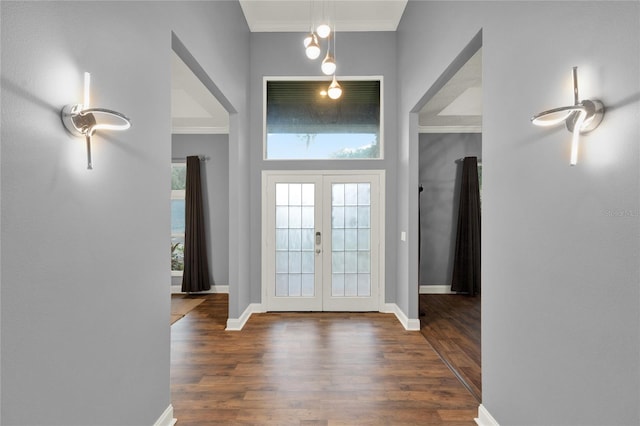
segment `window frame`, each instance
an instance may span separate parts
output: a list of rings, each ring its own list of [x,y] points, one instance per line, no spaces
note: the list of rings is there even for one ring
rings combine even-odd
[[[271,159],[267,158],[267,83],[270,81],[326,81],[329,85],[333,76],[263,76],[263,91],[262,114],[262,150],[263,152],[262,159],[269,162],[276,161],[292,162],[293,161],[319,161],[323,162],[330,161],[381,161],[385,159],[384,140],[384,77],[381,75],[370,75],[368,76],[342,76],[336,79],[340,81],[379,81],[380,85],[380,102],[379,151],[379,157],[375,158],[328,158],[324,159],[310,158],[278,159]]]

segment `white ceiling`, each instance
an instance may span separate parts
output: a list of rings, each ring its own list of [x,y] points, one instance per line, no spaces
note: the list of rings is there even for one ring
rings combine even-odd
[[[420,131],[424,133],[480,133],[482,122],[482,49],[480,49],[454,74],[444,87],[435,94],[420,111],[419,118]]]
[[[228,133],[229,121],[228,113],[224,108],[204,85],[178,56],[172,52],[172,76],[171,109],[173,133]]]
[[[408,0],[330,0],[326,1],[292,0],[239,0],[251,32],[308,32],[312,18],[319,21],[324,17],[335,22],[338,31],[396,31]],[[424,107],[419,114],[420,132],[481,132],[482,104],[481,51],[477,52]],[[228,133],[228,113],[175,53],[172,62],[172,121],[174,133]]]
[[[330,23],[335,24],[337,32],[366,31],[396,31],[408,0],[304,0],[239,0],[251,32],[308,32],[313,22],[320,24],[319,20],[327,19]]]

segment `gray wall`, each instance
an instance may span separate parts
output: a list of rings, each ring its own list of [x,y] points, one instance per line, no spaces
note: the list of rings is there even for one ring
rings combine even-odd
[[[419,135],[419,184],[423,184],[423,191],[420,196],[421,230],[421,249],[419,279],[420,285],[451,285],[457,227],[459,198],[462,174],[462,163],[455,161],[468,156],[481,158],[482,135],[471,133],[454,134],[448,133],[428,133]]]
[[[246,147],[246,131],[238,124],[246,121],[246,72],[248,65],[249,33],[239,5],[231,2],[1,2],[1,107],[1,242],[1,347],[2,425],[152,425],[170,404],[169,371],[170,340],[168,288],[157,284],[168,281],[170,210],[170,81],[171,31],[175,31],[237,110],[234,126],[234,154]],[[66,135],[58,114],[63,105],[82,100],[82,71],[91,71],[93,105],[120,110],[130,116],[134,125],[126,132],[98,132],[93,141],[94,171],[86,170],[84,140]],[[249,227],[237,213],[239,202],[229,208],[236,219],[230,231]],[[230,254],[230,264],[248,256],[239,243]],[[234,163],[234,185],[239,185],[248,169]]]
[[[207,240],[207,250],[211,285],[229,285],[229,158],[229,136],[225,134],[209,134],[205,135],[191,134],[172,134],[172,159],[184,159],[188,156],[195,155],[202,155],[209,158],[201,163],[201,172],[205,221],[205,229]],[[183,277],[172,277],[172,285],[181,285]]]
[[[251,226],[252,244],[251,253],[252,301],[261,302],[261,175],[262,170],[306,170],[381,169],[386,170],[386,302],[395,302],[395,252],[397,236],[396,219],[396,200],[395,196],[397,155],[396,126],[395,114],[396,108],[396,72],[395,59],[396,37],[392,32],[373,33],[338,33],[336,40],[338,76],[383,76],[384,118],[384,160],[302,161],[263,161],[262,141],[263,137],[263,76],[321,76],[320,60],[312,61],[307,59],[302,48],[302,33],[252,33],[251,38],[251,78],[250,82],[251,110],[251,201]]]
[[[479,30],[483,31],[483,269],[482,330],[483,404],[502,425],[628,425],[640,423],[640,367],[639,214],[639,99],[640,3],[632,2],[409,2],[398,31],[400,156],[399,191],[399,224],[417,231],[417,208],[401,188],[415,188],[418,178],[418,141],[410,130],[410,111]],[[533,126],[529,119],[535,112],[572,103],[571,66],[579,66],[581,97],[600,98],[609,108],[601,126],[582,140],[578,166],[568,166],[570,135],[563,127],[545,129]],[[400,248],[399,270],[417,256],[417,240]],[[412,291],[412,281],[406,280],[400,286]],[[412,277],[412,269],[400,278]]]

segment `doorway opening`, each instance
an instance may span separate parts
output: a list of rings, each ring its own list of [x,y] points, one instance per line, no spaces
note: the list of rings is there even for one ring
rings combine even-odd
[[[474,396],[481,403],[481,360],[480,337],[481,305],[479,283],[479,241],[473,255],[477,260],[477,266],[471,274],[477,276],[477,296],[475,288],[462,294],[451,289],[460,267],[455,261],[461,235],[468,232],[459,225],[459,214],[467,210],[461,206],[461,191],[465,158],[478,164],[474,179],[481,180],[482,154],[482,31],[480,31],[447,68],[412,111],[415,117],[419,158],[417,171],[418,225],[419,237],[418,260],[418,294],[421,331],[447,365]],[[461,288],[456,281],[455,289]],[[478,218],[478,241],[480,231]]]
[[[208,277],[211,288],[207,293],[228,293],[230,264],[229,251],[229,211],[230,117],[235,111],[227,99],[176,35],[172,32],[171,53],[171,98],[172,144],[171,160],[172,170],[171,206],[172,212],[171,241],[171,294],[182,294],[182,272],[184,268],[186,157],[199,157],[202,206],[204,221],[204,236]]]

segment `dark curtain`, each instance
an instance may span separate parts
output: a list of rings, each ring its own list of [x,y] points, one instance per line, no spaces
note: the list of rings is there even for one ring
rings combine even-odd
[[[481,220],[480,213],[480,199],[477,157],[465,157],[463,163],[462,180],[459,205],[457,234],[453,269],[452,286],[452,291],[474,295],[480,293],[481,288],[480,265],[480,241],[481,235],[480,224]]]
[[[188,156],[187,161],[185,232],[184,255],[184,267],[182,283],[182,291],[187,293],[205,291],[211,288],[209,277],[204,220],[202,189],[200,169],[200,160],[198,156]]]

